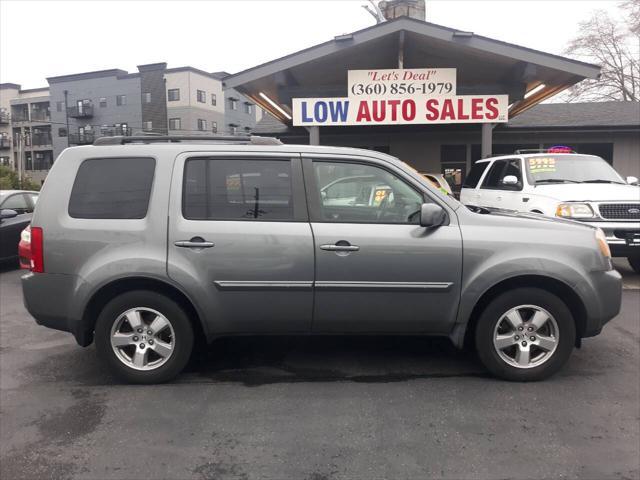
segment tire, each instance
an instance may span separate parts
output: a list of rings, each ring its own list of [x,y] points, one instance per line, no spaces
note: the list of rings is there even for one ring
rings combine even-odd
[[[118,378],[129,383],[150,384],[167,382],[177,376],[187,364],[193,349],[194,337],[189,317],[179,305],[167,297],[153,291],[139,290],[124,293],[114,298],[105,305],[97,320],[95,328],[95,341],[98,354]],[[112,346],[112,339],[120,345],[120,347]],[[157,331],[150,330],[155,324]]]
[[[636,255],[638,256],[631,256],[627,258],[628,262],[633,270],[637,273],[640,274],[640,255]]]
[[[485,366],[494,376],[511,381],[536,381],[546,379],[558,371],[568,360],[575,344],[576,334],[575,322],[566,304],[552,293],[536,288],[518,288],[502,294],[489,303],[480,316],[475,330],[475,342],[478,355]]]

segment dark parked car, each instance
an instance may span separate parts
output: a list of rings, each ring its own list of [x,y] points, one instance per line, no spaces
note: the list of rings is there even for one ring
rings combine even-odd
[[[20,239],[20,234],[31,221],[32,214],[39,195],[38,192],[30,191],[4,190],[0,190],[0,261],[7,261],[16,259],[18,256],[18,246]]]

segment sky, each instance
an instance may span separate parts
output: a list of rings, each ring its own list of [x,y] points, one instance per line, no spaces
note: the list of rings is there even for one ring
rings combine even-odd
[[[166,61],[169,67],[191,66],[210,72],[223,70],[234,73],[331,39],[335,36],[371,26],[376,22],[362,7],[366,0],[235,0],[231,1],[213,0],[72,1],[0,0],[0,82],[13,82],[28,88],[47,86],[46,77],[115,68],[135,72],[137,65]],[[426,0],[427,21],[551,53],[562,54],[566,44],[578,31],[578,24],[600,9],[618,16],[617,2],[612,0]]]

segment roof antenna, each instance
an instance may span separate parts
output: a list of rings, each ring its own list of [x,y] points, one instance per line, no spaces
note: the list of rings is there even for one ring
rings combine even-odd
[[[369,5],[361,5],[367,12],[373,16],[377,24],[379,24],[386,21],[385,17],[375,1],[373,0],[369,0]]]

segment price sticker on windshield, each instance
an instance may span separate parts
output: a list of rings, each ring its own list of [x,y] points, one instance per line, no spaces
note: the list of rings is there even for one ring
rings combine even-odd
[[[556,159],[552,157],[538,157],[534,158],[529,158],[529,169],[532,174],[556,172]]]

